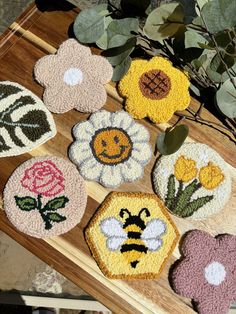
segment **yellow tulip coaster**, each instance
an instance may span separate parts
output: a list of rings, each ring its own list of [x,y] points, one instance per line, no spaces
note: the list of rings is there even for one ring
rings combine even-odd
[[[144,60],[134,60],[128,72],[119,84],[119,90],[122,96],[126,97],[126,110],[135,118],[140,119],[146,117],[150,118],[155,123],[163,123],[169,121],[176,110],[183,110],[187,108],[190,102],[190,95],[188,90],[190,83],[186,74],[183,72],[173,67],[169,61],[161,57],[153,57],[150,61]]]
[[[154,194],[140,193],[111,192],[99,208],[95,215],[90,222],[85,231],[86,240],[91,250],[92,254],[105,276],[115,279],[148,279],[157,278],[173,251],[179,237],[179,234],[165,207],[158,197]]]
[[[220,211],[224,206],[228,200],[231,194],[231,180],[229,170],[226,164],[219,154],[205,144],[195,143],[185,143],[175,154],[167,156],[162,156],[156,163],[153,174],[153,181],[155,191],[165,203],[166,207],[175,215],[185,218],[189,217],[192,219],[203,219]]]

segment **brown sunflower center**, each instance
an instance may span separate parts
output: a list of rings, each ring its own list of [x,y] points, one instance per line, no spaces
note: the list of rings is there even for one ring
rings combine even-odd
[[[102,129],[98,130],[93,137],[90,145],[94,155],[97,160],[104,164],[115,165],[119,163],[123,162],[129,158],[131,154],[133,145],[129,136],[124,130],[118,128],[114,128],[110,127],[111,128]]]
[[[163,71],[159,70],[152,70],[147,72],[146,72],[140,77],[139,82],[139,86],[142,93],[146,98],[149,98],[154,100],[158,100],[163,98],[167,96],[171,88],[171,83],[170,79]]]

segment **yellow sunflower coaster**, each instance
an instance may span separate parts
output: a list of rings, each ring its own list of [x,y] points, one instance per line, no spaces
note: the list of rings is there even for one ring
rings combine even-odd
[[[190,95],[188,90],[190,83],[187,76],[181,71],[173,67],[169,61],[161,57],[153,57],[150,61],[144,60],[134,60],[128,72],[119,84],[119,90],[122,96],[126,97],[126,110],[135,118],[140,119],[146,117],[150,118],[155,123],[163,123],[168,122],[176,110],[183,110],[187,108],[190,102]]]
[[[111,192],[102,204],[90,222],[85,231],[85,237],[93,255],[104,275],[110,278],[117,279],[148,279],[157,278],[171,255],[179,238],[179,234],[166,209],[163,204],[156,195],[152,194],[138,192],[134,193]]]
[[[165,203],[166,207],[174,214],[184,218],[199,219],[203,219],[220,211],[227,202],[231,194],[231,176],[227,165],[219,154],[205,144],[195,143],[186,143],[174,154],[167,156],[162,156],[158,161],[155,166],[153,174],[153,182],[155,191]]]

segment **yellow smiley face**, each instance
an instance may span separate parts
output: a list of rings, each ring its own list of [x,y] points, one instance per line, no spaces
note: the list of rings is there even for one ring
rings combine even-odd
[[[111,165],[115,165],[124,161],[129,158],[132,150],[132,143],[127,133],[123,130],[116,128],[105,128],[107,129],[102,129],[96,132],[90,144],[94,155],[100,162]]]

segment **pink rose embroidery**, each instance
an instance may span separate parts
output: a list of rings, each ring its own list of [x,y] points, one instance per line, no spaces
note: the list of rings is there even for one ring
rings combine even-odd
[[[38,210],[45,224],[45,229],[48,230],[52,228],[54,223],[59,223],[67,219],[56,211],[65,207],[69,200],[66,196],[62,195],[49,200],[43,206],[42,198],[43,196],[48,197],[53,197],[65,190],[64,182],[65,180],[62,173],[51,160],[47,160],[42,162],[36,162],[32,167],[25,170],[24,176],[21,181],[22,186],[37,195],[37,198],[26,196],[22,197],[17,195],[14,197],[17,205],[21,210],[26,211]]]
[[[34,193],[43,195],[47,197],[54,196],[58,194],[64,190],[64,180],[62,172],[56,167],[54,163],[49,160],[41,162],[37,162],[30,168],[26,169],[24,176],[21,182],[23,187],[27,188],[30,191]]]

